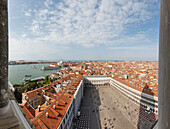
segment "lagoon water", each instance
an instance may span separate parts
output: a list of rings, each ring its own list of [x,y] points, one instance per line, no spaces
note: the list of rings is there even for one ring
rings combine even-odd
[[[25,64],[21,65],[8,65],[8,81],[9,81],[13,84],[20,83],[20,84],[25,81],[22,80],[25,78],[32,78],[30,79],[36,78],[41,76],[45,77],[48,74],[53,73],[60,70],[61,69],[53,70],[44,70],[44,71],[40,69],[44,66],[48,66],[51,64]],[[26,74],[31,74],[31,77],[25,77]]]

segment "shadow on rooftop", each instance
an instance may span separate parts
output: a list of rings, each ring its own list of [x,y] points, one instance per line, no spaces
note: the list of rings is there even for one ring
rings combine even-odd
[[[138,113],[139,113],[139,117],[137,127],[137,129],[152,129],[155,124],[157,120],[157,118],[155,112],[155,105],[154,94],[151,88],[146,84],[142,91],[141,95],[140,106]],[[146,94],[150,94],[150,100],[152,100],[152,104],[146,102],[146,98],[145,96]]]

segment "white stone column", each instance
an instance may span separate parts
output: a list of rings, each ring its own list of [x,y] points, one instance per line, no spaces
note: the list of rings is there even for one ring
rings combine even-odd
[[[0,115],[2,115],[6,113],[8,111],[9,107],[8,90],[8,11],[7,0],[0,0]]]
[[[161,129],[170,129],[170,0],[161,0],[160,17],[160,25],[159,44],[159,73],[158,90],[158,128]]]

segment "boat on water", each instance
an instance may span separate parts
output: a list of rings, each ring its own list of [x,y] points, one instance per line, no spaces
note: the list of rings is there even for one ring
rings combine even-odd
[[[42,67],[42,70],[53,70],[61,68],[62,67],[58,65],[54,66],[49,65],[51,66]]]
[[[42,70],[53,70],[57,69],[62,68],[64,64],[63,61],[60,61],[56,64],[52,64],[49,66],[44,66],[43,65]]]
[[[29,77],[28,79],[24,78],[23,81],[31,81],[31,79]]]
[[[25,77],[31,77],[31,74],[26,74]]]

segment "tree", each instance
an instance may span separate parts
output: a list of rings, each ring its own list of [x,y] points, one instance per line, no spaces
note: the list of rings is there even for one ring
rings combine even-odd
[[[45,77],[46,83],[48,80],[48,75],[46,75]]]
[[[14,92],[15,98],[18,93],[17,87]]]
[[[15,97],[19,104],[20,103],[22,102],[22,93],[17,90],[19,89],[16,88],[14,93]]]
[[[24,93],[25,89],[23,86],[21,89],[21,93]]]
[[[49,85],[50,83],[50,77],[47,82]]]

